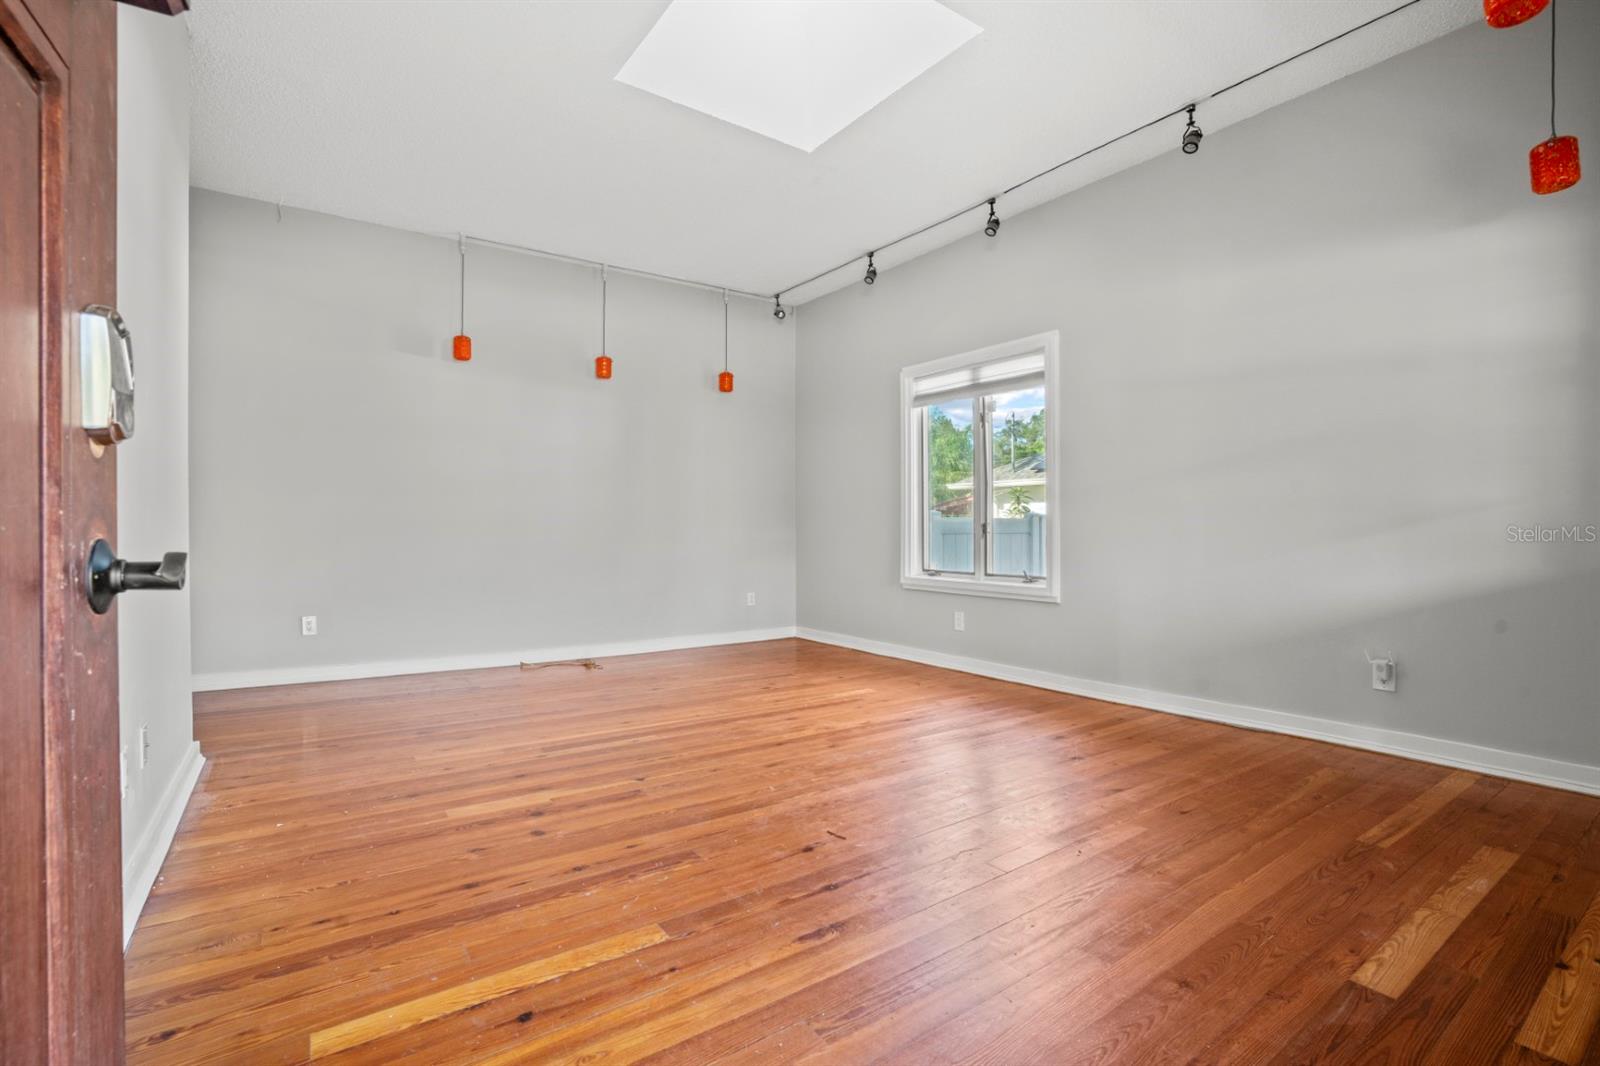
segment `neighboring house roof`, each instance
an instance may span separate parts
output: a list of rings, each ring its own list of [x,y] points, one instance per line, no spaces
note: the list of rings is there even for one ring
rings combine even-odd
[[[992,473],[992,484],[997,488],[1005,488],[1022,485],[1042,485],[1046,483],[1045,470],[1045,460],[1043,454],[1018,458],[1014,465],[1008,461],[996,464]],[[972,485],[971,477],[960,481],[950,483],[948,487],[952,489],[970,489]]]

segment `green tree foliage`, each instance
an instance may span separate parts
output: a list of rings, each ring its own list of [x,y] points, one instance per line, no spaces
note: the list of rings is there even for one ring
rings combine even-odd
[[[965,492],[948,487],[954,482],[971,480],[973,472],[973,433],[971,424],[958,428],[942,408],[935,406],[929,408],[929,434],[930,486],[935,506],[971,493],[970,487]]]
[[[1041,409],[1027,419],[1019,419],[1014,414],[995,422],[992,446],[996,466],[1017,464],[1028,458],[1041,455],[1044,451],[1045,417]]]

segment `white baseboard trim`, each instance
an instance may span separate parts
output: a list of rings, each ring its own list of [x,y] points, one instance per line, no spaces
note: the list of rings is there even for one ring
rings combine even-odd
[[[1032,686],[1189,717],[1313,739],[1582,793],[1600,795],[1600,767],[1575,763],[1377,727],[1137,688],[948,654],[799,626],[795,632],[800,638],[870,653]]]
[[[125,857],[123,873],[123,946],[126,951],[145,903],[155,883],[205,762],[198,743],[193,741],[162,796],[155,815]]]
[[[759,629],[687,635],[605,643],[594,643],[516,651],[437,657],[198,674],[193,677],[192,688],[196,692],[370,678],[512,666],[525,662],[545,662],[584,658],[600,658],[791,638],[797,634],[794,625]]]

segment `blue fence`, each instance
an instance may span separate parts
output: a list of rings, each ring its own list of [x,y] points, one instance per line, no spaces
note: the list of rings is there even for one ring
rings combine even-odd
[[[1007,574],[1026,573],[1041,577],[1045,572],[1045,515],[1031,514],[1025,517],[995,519],[991,521],[991,534],[994,539],[995,572]],[[931,569],[964,572],[973,570],[973,525],[971,517],[946,517],[935,512],[929,516],[929,565]]]

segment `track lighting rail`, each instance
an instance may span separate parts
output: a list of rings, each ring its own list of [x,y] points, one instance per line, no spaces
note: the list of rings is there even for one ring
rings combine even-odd
[[[504,250],[556,261],[592,267],[613,273],[620,273],[709,291],[721,294],[735,295],[764,302],[775,299],[775,294],[762,294],[686,278],[613,264],[502,241],[466,235],[462,239],[467,243]]]
[[[463,249],[467,243],[714,292],[774,304],[774,319],[783,320],[792,306],[784,306],[782,297],[868,258],[867,284],[876,280],[878,270],[870,260],[875,255],[981,209],[988,209],[998,231],[998,220],[993,214],[996,200],[1009,195],[1068,166],[1179,115],[1193,115],[1195,104],[1188,102],[1004,188],[994,196],[978,200],[914,230],[875,246],[870,253],[861,253],[773,293],[763,294],[673,275],[622,266],[538,248],[464,234],[456,236]],[[1399,5],[1253,73],[1204,97],[1209,101],[1424,1],[1407,0]],[[280,199],[276,209],[281,222],[284,205]]]
[[[997,198],[1009,195],[1076,162],[1179,115],[1188,115],[1192,123],[1195,103],[1186,103],[1015,183],[992,197],[986,197],[956,210],[932,222],[888,241],[875,245],[872,251],[875,255],[981,209],[992,208]],[[1209,94],[1204,99],[1213,100],[1254,80],[1420,3],[1423,0],[1407,0],[1397,6],[1244,77]],[[861,253],[778,291],[780,297],[849,267],[869,254]],[[872,280],[876,279],[877,270],[872,270]],[[1193,150],[1185,147],[1186,154]]]

